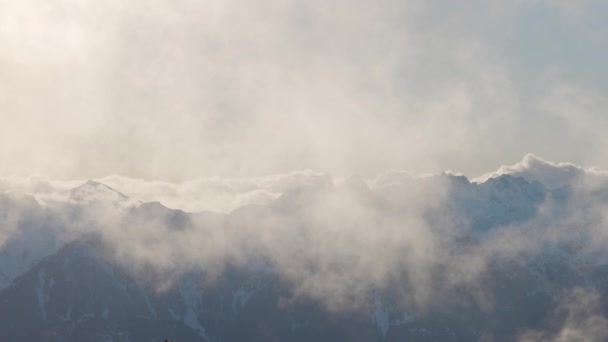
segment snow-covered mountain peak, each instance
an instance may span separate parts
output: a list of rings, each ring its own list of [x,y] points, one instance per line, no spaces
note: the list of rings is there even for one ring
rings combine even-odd
[[[602,170],[595,168],[585,168],[571,163],[559,162],[552,162],[539,157],[533,154],[527,154],[521,161],[511,165],[503,165],[495,171],[485,174],[475,179],[474,182],[483,183],[491,179],[504,175],[509,175],[515,177],[520,177],[531,183],[535,181],[540,183],[550,189],[555,189],[576,184],[592,182],[608,183],[608,171]]]
[[[102,183],[91,180],[88,180],[87,182],[79,186],[68,191],[68,201],[78,204],[110,204],[132,206],[137,205],[138,201],[132,199],[120,192]]]

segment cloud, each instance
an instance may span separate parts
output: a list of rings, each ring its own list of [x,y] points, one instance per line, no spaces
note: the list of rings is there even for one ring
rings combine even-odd
[[[596,141],[582,138],[567,142],[556,138],[569,128],[554,125],[555,115],[563,106],[538,108],[544,90],[564,82],[582,89],[582,96],[595,92],[599,104],[606,102],[599,87],[584,80],[567,78],[569,67],[584,65],[576,55],[572,64],[552,59],[538,68],[532,50],[526,44],[529,31],[517,29],[536,21],[529,18],[539,10],[542,24],[576,11],[555,12],[553,2],[521,1],[511,3],[470,1],[455,6],[449,1],[380,1],[373,7],[363,1],[309,2],[270,0],[248,4],[228,0],[199,3],[191,1],[107,1],[103,3],[69,0],[42,4],[35,0],[1,2],[0,36],[5,43],[0,65],[4,81],[0,86],[1,119],[6,123],[0,129],[0,174],[11,175],[45,174],[58,179],[87,179],[119,174],[134,178],[157,179],[176,182],[206,177],[249,177],[309,168],[341,176],[356,174],[369,176],[394,167],[418,173],[457,169],[471,175],[505,159],[533,150],[556,159],[574,160],[581,150],[590,151],[585,161],[603,165],[605,159]],[[576,47],[557,34],[536,39],[531,43],[559,42],[559,46]],[[591,105],[588,112],[591,123],[600,117],[603,106]],[[549,69],[554,70],[557,78],[545,77]],[[595,12],[589,4],[582,15]],[[564,95],[560,101],[579,102]],[[594,130],[591,135],[599,139],[601,132]]]

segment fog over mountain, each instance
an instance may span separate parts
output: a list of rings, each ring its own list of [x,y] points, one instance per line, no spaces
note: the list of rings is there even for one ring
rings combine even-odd
[[[166,193],[173,200],[187,185],[200,187],[190,191],[203,194],[209,186],[218,192],[218,183],[230,189],[234,198],[250,192],[273,190],[272,198],[247,197],[249,201],[227,212],[171,210],[160,202],[141,201],[96,180],[65,190],[66,182],[37,178],[5,180],[0,205],[2,216],[0,272],[0,337],[36,341],[117,341],[162,340],[163,336],[186,340],[385,340],[456,340],[536,341],[584,339],[599,342],[608,336],[605,314],[608,272],[606,209],[608,202],[608,179],[603,171],[547,161],[529,154],[519,164],[504,166],[474,182],[453,172],[415,177],[400,171],[387,171],[368,181],[356,176],[339,180],[309,171],[249,180],[240,179],[153,184],[116,176],[107,178],[146,195]]]
[[[599,0],[330,0],[204,0],[0,0],[0,339],[11,341],[364,341],[608,341],[608,207],[608,75],[607,2]]]

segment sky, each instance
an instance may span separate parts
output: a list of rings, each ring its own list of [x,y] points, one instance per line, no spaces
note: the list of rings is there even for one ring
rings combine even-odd
[[[474,177],[518,161],[529,152],[549,160],[608,168],[608,113],[608,39],[608,25],[602,15],[608,12],[606,1],[526,0],[502,1],[394,0],[362,1],[276,0],[244,1],[144,0],[120,1],[56,0],[0,0],[0,176],[44,175],[58,179],[85,179],[115,175],[152,180],[181,181],[203,177],[255,177],[307,169],[339,176],[356,174],[369,177],[390,169],[406,170],[416,174],[455,170]]]

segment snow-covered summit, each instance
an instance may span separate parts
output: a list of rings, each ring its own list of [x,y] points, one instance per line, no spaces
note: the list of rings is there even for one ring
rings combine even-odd
[[[603,182],[608,183],[608,171],[598,169],[594,167],[590,168],[585,168],[571,163],[561,162],[552,162],[541,158],[533,154],[527,154],[523,160],[512,165],[504,165],[495,171],[487,173],[474,179],[473,182],[482,183],[490,179],[498,177],[502,175],[510,175],[514,177],[520,177],[530,182],[536,181],[551,189],[555,189],[583,182],[587,183],[592,182]]]
[[[68,201],[77,204],[99,204],[122,205],[130,207],[139,204],[138,201],[130,198],[124,194],[102,183],[91,180],[88,180],[87,182],[79,186],[68,191],[67,195],[68,197]]]

